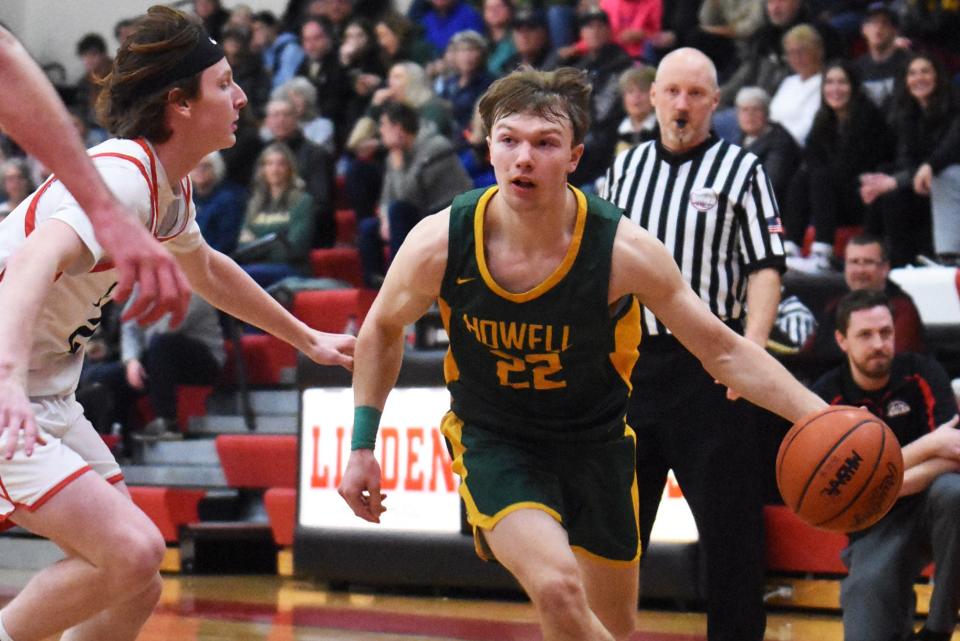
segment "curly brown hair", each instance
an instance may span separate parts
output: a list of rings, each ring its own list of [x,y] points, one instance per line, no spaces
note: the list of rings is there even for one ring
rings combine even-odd
[[[153,87],[157,79],[174,68],[196,46],[198,39],[207,37],[199,19],[168,7],[156,5],[149,8],[146,14],[135,21],[133,32],[123,42],[114,60],[111,72],[100,81],[101,88],[96,104],[99,122],[113,135],[124,138],[144,137],[154,143],[163,143],[173,134],[165,120],[165,110],[171,89],[180,89],[181,98],[192,99],[199,95],[201,71],[192,76],[161,87]]]
[[[572,128],[574,147],[582,142],[589,127],[589,99],[591,87],[584,72],[570,67],[562,67],[554,71],[540,71],[524,66],[493,83],[481,98],[478,107],[485,133],[489,134],[497,120],[516,113],[536,115],[552,122],[569,121]]]

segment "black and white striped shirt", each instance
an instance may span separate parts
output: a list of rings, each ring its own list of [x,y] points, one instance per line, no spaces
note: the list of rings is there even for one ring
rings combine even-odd
[[[779,212],[772,188],[757,156],[738,146],[712,136],[699,146],[683,154],[672,154],[655,139],[619,154],[608,172],[601,195],[618,206],[635,222],[657,237],[672,253],[685,279],[717,316],[724,320],[739,319],[742,315],[748,275],[759,268],[773,267],[783,271],[785,263]],[[642,322],[645,335],[663,334],[669,331],[648,309],[644,309]]]

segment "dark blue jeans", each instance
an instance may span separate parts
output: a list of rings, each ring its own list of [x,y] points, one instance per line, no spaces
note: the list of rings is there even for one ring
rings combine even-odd
[[[358,238],[357,243],[360,256],[365,284],[371,287],[377,287],[379,279],[386,271],[387,266],[384,254],[384,243],[380,236],[380,220],[376,217],[360,220],[358,224]],[[423,217],[423,213],[416,207],[403,201],[397,201],[388,206],[387,213],[390,229],[390,257],[395,256],[405,238],[412,228]]]

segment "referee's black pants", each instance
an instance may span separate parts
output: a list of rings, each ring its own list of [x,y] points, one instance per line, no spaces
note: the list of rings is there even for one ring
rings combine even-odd
[[[633,388],[627,422],[636,431],[641,540],[645,553],[669,469],[673,470],[695,519],[705,566],[709,641],[762,641],[766,621],[763,603],[764,575],[764,543],[759,445],[753,418],[755,409],[744,400],[727,401],[725,387],[715,382],[698,361],[672,336],[644,337],[633,377]]]

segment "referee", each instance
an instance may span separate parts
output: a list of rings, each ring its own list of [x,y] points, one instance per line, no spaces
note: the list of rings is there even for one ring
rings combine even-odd
[[[603,195],[665,244],[691,286],[719,319],[763,347],[776,316],[784,260],[777,206],[770,184],[756,155],[717,138],[711,131],[711,118],[719,99],[715,67],[703,53],[686,47],[672,52],[661,61],[650,95],[660,128],[659,137],[620,154],[607,174]],[[633,392],[627,420],[637,433],[637,471],[639,487],[641,540],[645,552],[669,468],[673,470],[695,518],[706,566],[708,641],[761,641],[765,631],[762,501],[759,449],[750,405],[719,385],[648,310],[644,310],[640,357],[633,373]]]

